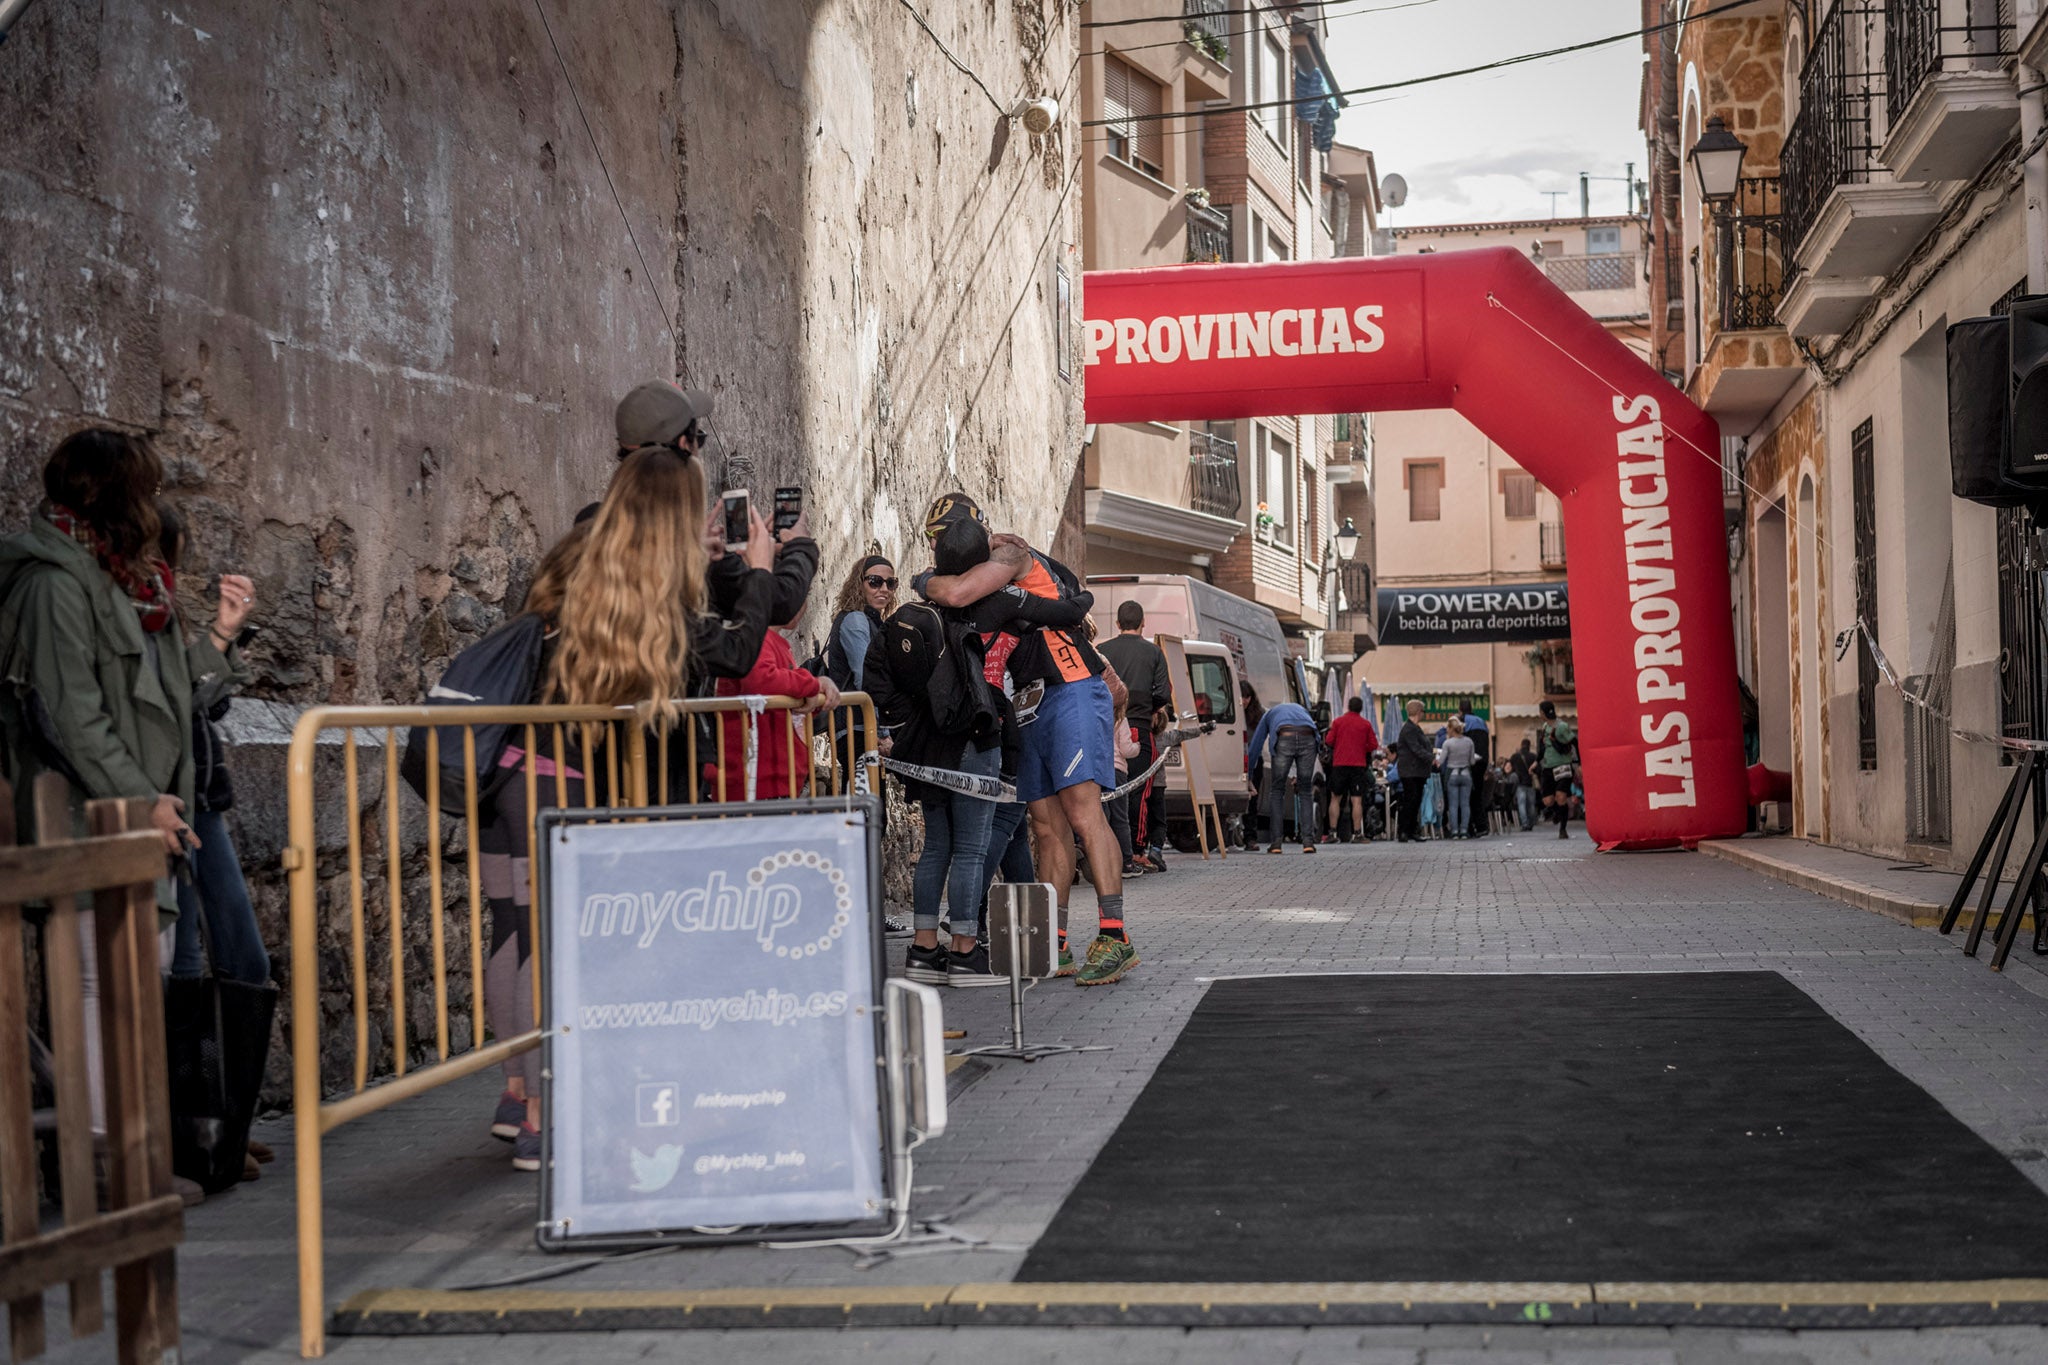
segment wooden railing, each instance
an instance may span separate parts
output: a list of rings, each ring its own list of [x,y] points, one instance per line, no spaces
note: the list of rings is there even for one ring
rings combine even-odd
[[[174,1249],[182,1238],[182,1203],[172,1189],[167,1070],[154,883],[167,869],[163,837],[150,825],[148,801],[95,800],[85,808],[93,837],[72,841],[67,782],[45,773],[34,790],[38,844],[15,843],[13,791],[0,780],[0,1103],[0,1301],[6,1302],[12,1360],[34,1359],[46,1349],[44,1294],[67,1283],[70,1335],[88,1337],[104,1329],[102,1272],[114,1271],[117,1356],[123,1363],[173,1361],[180,1354]],[[54,1106],[42,1116],[35,1113],[30,1048],[24,905],[48,902],[41,933],[42,984],[50,1018]],[[44,1232],[37,1186],[37,1128],[55,1131],[61,1224]],[[88,941],[97,963],[103,1061],[98,1077],[88,1066],[83,958]],[[106,1208],[99,1208],[90,1086],[104,1084]],[[90,893],[93,909],[82,913],[77,897]]]

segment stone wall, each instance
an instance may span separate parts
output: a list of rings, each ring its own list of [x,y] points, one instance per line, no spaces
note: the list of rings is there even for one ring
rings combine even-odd
[[[188,601],[212,574],[240,569],[258,580],[256,679],[236,711],[239,842],[284,976],[282,734],[306,704],[414,701],[455,652],[517,608],[537,556],[611,473],[611,405],[633,382],[672,375],[719,396],[713,474],[756,489],[803,483],[825,554],[824,578],[798,634],[819,632],[850,557],[872,545],[905,558],[930,494],[957,483],[985,498],[999,520],[1045,543],[1059,530],[1080,443],[1080,384],[1056,376],[1055,268],[1071,271],[1079,310],[1073,114],[1038,138],[998,115],[1020,93],[1065,95],[1080,38],[1071,0],[1004,0],[926,8],[963,74],[903,8],[832,0],[625,0],[601,7],[507,0],[193,0],[174,9],[39,0],[0,52],[0,525],[17,528],[36,506],[42,457],[65,432],[99,421],[153,434],[194,534]],[[324,986],[337,1009],[346,904],[323,905]],[[405,924],[413,982],[424,980],[428,908],[421,900]],[[400,864],[420,864],[425,815],[407,808]],[[381,868],[382,806],[365,794],[366,858]],[[450,942],[456,1017],[467,1015],[467,949]],[[412,1009],[406,1047],[432,1044],[431,1013]],[[467,933],[459,859],[446,893]],[[323,867],[342,856],[331,823],[322,830]]]

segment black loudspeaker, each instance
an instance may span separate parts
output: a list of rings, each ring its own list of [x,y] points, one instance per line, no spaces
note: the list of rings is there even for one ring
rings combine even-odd
[[[1946,328],[1949,447],[1954,497],[1992,506],[2018,507],[2026,501],[2025,493],[2005,482],[2004,473],[2009,464],[2011,370],[2009,322],[2005,317],[1991,316],[1963,320]]]
[[[2048,489],[2048,295],[2031,295],[2015,300],[2009,313],[2010,401],[2010,425],[2004,474],[2007,481],[2037,493]]]

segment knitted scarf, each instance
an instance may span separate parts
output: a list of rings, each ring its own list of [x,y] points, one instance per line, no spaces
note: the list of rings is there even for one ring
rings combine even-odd
[[[115,556],[101,534],[70,509],[49,503],[43,514],[55,527],[92,552],[96,560],[128,597],[137,612],[142,629],[151,634],[162,632],[173,620],[174,574],[167,566],[147,561],[138,563]]]

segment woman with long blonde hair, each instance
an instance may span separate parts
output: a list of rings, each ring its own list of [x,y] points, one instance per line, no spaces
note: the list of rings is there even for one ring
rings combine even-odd
[[[677,701],[706,676],[745,676],[759,654],[772,610],[775,542],[765,521],[755,516],[734,608],[724,619],[706,614],[709,553],[704,540],[706,490],[701,463],[678,446],[643,447],[623,459],[594,517],[571,532],[543,559],[524,609],[545,617],[549,646],[535,701],[615,706],[648,704],[656,726],[674,724]],[[532,824],[524,782],[515,778],[499,787],[482,843],[484,888],[492,909],[493,946],[486,970],[485,1001],[493,1032],[499,1039],[520,1036],[534,1028],[528,934],[531,916],[526,868]],[[538,1054],[531,1051],[506,1063],[506,1086],[493,1117],[492,1134],[513,1143],[513,1166],[522,1171],[538,1171],[540,1160]],[[580,800],[609,765],[580,750],[572,732],[563,775],[572,798]],[[671,746],[671,791],[682,792],[697,778],[684,769],[684,745]],[[543,776],[553,777],[553,755],[507,751],[508,762],[535,764]],[[540,805],[550,805],[552,782],[540,782]]]
[[[733,630],[706,614],[709,553],[703,539],[706,493],[702,464],[667,447],[641,449],[623,459],[591,524],[584,550],[566,582],[560,616],[560,636],[549,671],[545,699],[573,704],[628,705],[653,703],[658,724],[673,723],[676,699],[690,692],[693,668],[724,676],[744,676],[757,658],[770,611],[775,543],[765,520],[755,513],[744,558],[750,569],[733,613]]]

